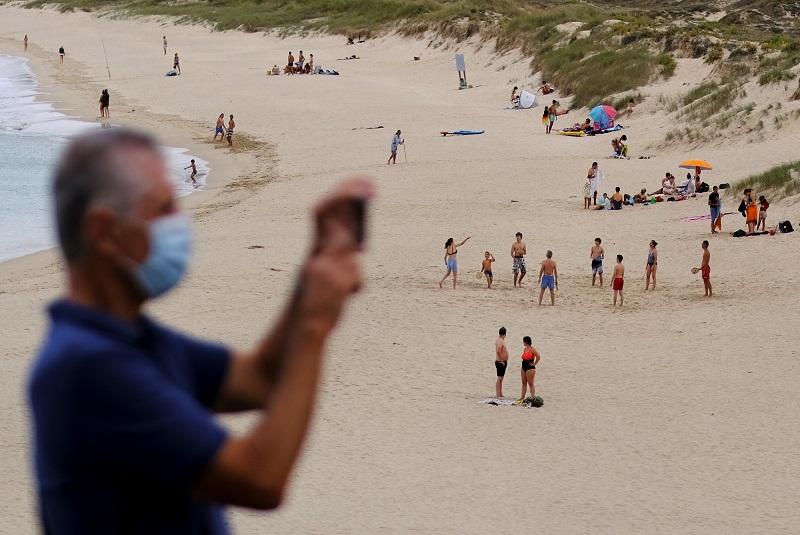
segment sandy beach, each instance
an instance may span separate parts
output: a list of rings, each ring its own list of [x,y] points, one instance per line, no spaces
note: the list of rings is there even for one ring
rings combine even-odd
[[[369,250],[364,259],[366,283],[331,342],[314,424],[284,507],[268,514],[232,509],[229,518],[236,534],[499,533],[797,533],[800,529],[798,380],[799,233],[736,239],[727,233],[746,225],[738,212],[723,219],[724,233],[711,236],[709,221],[681,222],[681,218],[708,214],[707,197],[606,211],[583,210],[581,192],[588,167],[597,160],[605,177],[602,192],[656,190],[665,171],[683,177],[680,161],[702,157],[715,167],[702,175],[709,184],[729,183],[799,157],[800,131],[794,124],[765,134],[763,142],[741,135],[704,146],[659,148],[670,123],[655,97],[679,95],[711,73],[702,60],[680,59],[675,77],[642,89],[647,98],[624,123],[633,158],[611,160],[610,135],[576,139],[544,134],[540,110],[505,110],[512,87],[536,88],[528,60],[514,54],[494,56],[491,44],[412,40],[390,35],[349,47],[340,36],[281,37],[256,33],[222,32],[155,19],[122,20],[0,6],[0,53],[28,56],[48,100],[65,113],[94,120],[101,88],[111,91],[111,122],[147,129],[169,146],[186,147],[210,163],[208,188],[181,201],[196,221],[197,248],[189,275],[179,289],[148,307],[153,316],[179,329],[241,347],[253,345],[277,316],[295,277],[310,235],[309,206],[342,178],[355,174],[375,176],[379,196],[370,212]],[[38,532],[25,386],[28,370],[47,327],[45,305],[65,291],[64,273],[55,250],[0,263],[0,399],[1,533],[24,535]],[[503,393],[518,397],[522,336],[529,335],[542,356],[535,384],[546,405],[539,409],[479,405],[479,400],[494,394],[494,342],[499,326],[506,326],[511,357]],[[596,236],[602,237],[609,277],[615,254],[625,255],[625,307],[612,310],[610,286],[591,288],[590,249]],[[282,66],[289,51],[314,54],[315,64],[339,71],[339,76],[266,76],[272,65]],[[561,274],[555,307],[539,306],[536,273],[549,248]],[[472,238],[459,249],[459,287],[439,289],[446,238]],[[510,248],[517,231],[523,232],[528,251],[526,289],[512,289]],[[710,240],[714,298],[703,299],[702,281],[689,270],[700,263],[702,239]],[[235,150],[210,142],[218,114],[236,116]],[[644,293],[644,271],[649,240],[659,241],[658,290]],[[768,226],[786,218],[798,227],[800,208],[796,198],[772,204]],[[495,291],[475,277],[485,250],[494,253]],[[386,166],[391,138],[400,128],[407,143],[396,165]],[[758,110],[776,99],[774,89],[745,86]],[[454,53],[465,53],[470,90],[459,92]],[[486,130],[482,136],[441,137],[440,130]],[[249,429],[250,416],[223,419],[236,432]],[[180,53],[182,76],[165,77],[174,52]],[[556,127],[585,120],[586,109],[561,117]],[[735,212],[739,200],[725,196],[724,212]],[[68,56],[60,66],[56,52],[63,44]],[[168,57],[160,49],[163,34],[169,38]],[[27,55],[21,51],[24,33],[31,39]],[[784,102],[786,111],[798,108],[800,102]]]

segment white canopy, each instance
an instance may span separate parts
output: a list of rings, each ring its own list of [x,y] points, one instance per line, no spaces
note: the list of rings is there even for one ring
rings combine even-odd
[[[519,97],[520,107],[524,109],[528,109],[536,106],[537,102],[536,96],[524,90],[522,90]]]

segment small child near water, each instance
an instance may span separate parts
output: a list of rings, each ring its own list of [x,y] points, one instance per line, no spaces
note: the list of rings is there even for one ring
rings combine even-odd
[[[191,159],[191,161],[190,165],[184,168],[184,170],[191,168],[192,172],[190,177],[192,182],[196,188],[197,184],[195,177],[197,173],[197,171],[196,164],[194,159]]]
[[[492,269],[492,264],[495,260],[492,254],[488,250],[485,253],[485,258],[482,262],[481,270],[482,270],[486,278],[488,286],[488,289],[492,289],[493,276]]]

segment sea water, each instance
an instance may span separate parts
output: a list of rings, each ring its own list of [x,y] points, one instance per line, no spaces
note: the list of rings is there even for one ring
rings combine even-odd
[[[52,213],[50,185],[56,161],[72,135],[92,129],[108,126],[67,116],[55,110],[51,104],[37,99],[40,94],[37,82],[25,58],[0,55],[0,262],[56,246],[56,241]],[[181,148],[162,147],[169,174],[177,195],[184,196],[203,187],[208,174],[208,163]],[[193,157],[198,168],[197,187],[188,179],[192,170],[185,170]]]

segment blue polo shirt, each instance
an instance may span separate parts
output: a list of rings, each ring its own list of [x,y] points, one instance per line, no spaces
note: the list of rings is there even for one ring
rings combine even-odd
[[[228,534],[222,507],[193,499],[188,491],[217,453],[228,436],[209,411],[228,370],[231,354],[224,347],[189,338],[142,317],[134,326],[108,314],[67,301],[59,301],[50,306],[52,324],[46,341],[33,368],[28,389],[34,418],[35,462],[42,524],[47,535],[66,534]]]

